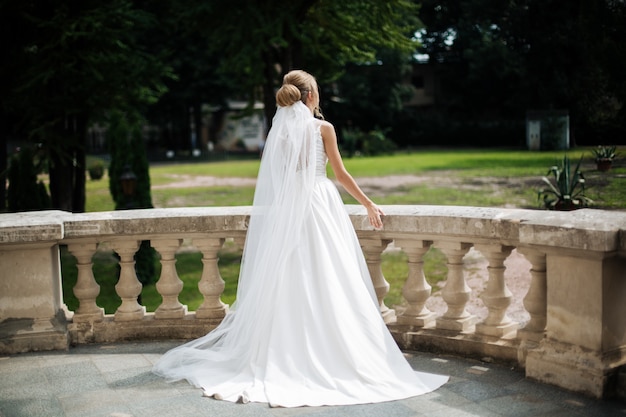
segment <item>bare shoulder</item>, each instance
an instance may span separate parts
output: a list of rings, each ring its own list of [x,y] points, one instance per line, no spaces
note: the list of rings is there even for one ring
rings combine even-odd
[[[335,129],[332,123],[329,122],[324,120],[318,120],[321,132],[323,137],[327,138],[336,136]]]

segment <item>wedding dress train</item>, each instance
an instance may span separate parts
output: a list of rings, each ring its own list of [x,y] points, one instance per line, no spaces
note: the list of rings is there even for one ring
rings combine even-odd
[[[305,141],[275,149],[289,135],[285,132],[269,136],[259,176],[274,177],[269,200],[264,202],[255,193],[255,207],[260,207],[259,222],[251,221],[245,248],[236,303],[216,329],[204,336],[167,352],[154,367],[154,372],[170,380],[185,379],[204,390],[205,395],[230,401],[251,401],[286,407],[373,403],[407,398],[435,390],[448,380],[447,376],[415,372],[403,356],[382,320],[370,276],[354,230],[335,185],[326,176],[326,157],[318,123],[307,108],[299,109],[297,104],[292,106],[298,121],[310,125],[309,135]],[[294,171],[302,174],[289,186],[298,186],[298,194],[275,181],[285,181],[285,166],[273,174],[263,171],[269,163],[279,164],[294,153]],[[279,118],[293,116],[280,108],[274,121],[274,127],[285,121]],[[257,183],[257,194],[263,193],[263,184]]]

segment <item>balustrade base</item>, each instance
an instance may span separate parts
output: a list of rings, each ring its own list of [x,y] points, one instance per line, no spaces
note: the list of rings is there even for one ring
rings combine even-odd
[[[229,306],[225,304],[223,308],[219,308],[209,309],[205,308],[196,310],[196,319],[214,319],[219,320],[223,319],[228,311]]]
[[[394,338],[401,349],[442,353],[480,360],[487,360],[514,366],[518,366],[517,353],[519,341],[513,337],[500,338],[481,336],[471,333],[461,333],[432,328],[424,329],[413,326],[395,324],[388,326]]]
[[[397,324],[400,325],[414,326],[420,328],[427,328],[434,327],[436,320],[438,315],[432,311],[431,313],[425,314],[418,316],[407,316],[401,315],[397,317]]]
[[[91,322],[102,321],[104,318],[104,309],[100,309],[103,311],[98,312],[83,314],[74,313],[72,320],[74,322]]]
[[[141,320],[145,316],[146,312],[145,306],[140,306],[140,308],[136,310],[132,311],[124,311],[119,309],[114,313],[115,321],[124,322],[129,322]]]
[[[71,344],[96,343],[113,343],[123,341],[159,340],[170,339],[189,340],[203,336],[219,324],[222,319],[203,319],[196,317],[195,313],[188,313],[183,318],[169,319],[156,319],[154,313],[147,313],[142,319],[131,321],[118,321],[114,315],[106,315],[102,321],[90,323],[76,322],[68,324]]]
[[[388,308],[380,312],[381,313],[383,318],[384,323],[388,325],[397,321],[396,312],[394,309],[390,309]]]
[[[475,329],[475,325],[478,320],[474,315],[464,318],[454,318],[438,317],[436,320],[436,328],[443,330],[447,330],[461,332],[471,332]]]
[[[64,318],[57,317],[52,319],[12,319],[3,321],[0,325],[0,354],[11,354],[35,351],[60,350],[67,350],[69,347],[70,340]]]
[[[184,317],[188,313],[188,309],[187,305],[181,305],[180,308],[174,309],[163,309],[157,308],[154,314],[155,315],[155,319],[159,320],[166,319],[180,319]]]
[[[599,399],[612,397],[616,395],[617,383],[620,365],[626,364],[626,350],[617,350],[609,354],[597,351],[593,351],[576,346],[552,340],[544,339],[539,345],[537,349],[529,350],[526,359],[526,376],[540,382],[554,385]]]
[[[510,323],[497,326],[487,325],[482,323],[476,324],[476,333],[480,335],[490,336],[497,337],[502,337],[510,335],[510,336],[515,337],[519,327],[519,323],[510,322]]]

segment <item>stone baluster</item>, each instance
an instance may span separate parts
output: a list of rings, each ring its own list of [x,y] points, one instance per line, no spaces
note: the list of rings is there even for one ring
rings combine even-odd
[[[228,309],[228,305],[222,302],[220,298],[225,288],[225,283],[221,276],[218,265],[219,258],[217,256],[224,243],[224,238],[204,238],[200,239],[193,239],[193,243],[202,253],[203,272],[198,287],[204,297],[204,301],[200,307],[196,310],[196,317],[202,319],[220,319],[224,317]]]
[[[531,278],[529,289],[523,301],[523,303],[531,318],[524,328],[519,330],[518,334],[521,339],[531,342],[538,343],[544,336],[546,326],[547,308],[547,292],[546,269],[546,254],[535,249],[523,247],[516,250],[524,255],[532,265],[530,270]]]
[[[425,279],[423,268],[423,257],[430,248],[432,242],[419,240],[408,240],[401,239],[394,242],[396,246],[401,247],[408,257],[408,275],[402,291],[404,298],[407,302],[408,306],[397,319],[398,324],[410,325],[422,327],[430,327],[435,323],[436,314],[428,309],[425,305],[431,293],[431,287]]]
[[[236,245],[241,249],[243,250],[245,244],[246,236],[243,236],[239,237],[234,237],[233,240]]]
[[[120,256],[120,277],[118,282],[115,287],[117,294],[121,297],[122,303],[115,313],[115,321],[126,321],[139,320],[143,318],[145,314],[145,307],[141,306],[137,301],[138,297],[141,293],[142,285],[138,280],[136,274],[134,256],[139,247],[140,240],[113,241],[111,244],[112,249]]]
[[[383,274],[381,266],[381,254],[391,241],[373,238],[360,238],[360,244],[365,256],[368,268],[373,284],[378,301],[380,310],[385,323],[396,322],[396,317],[395,310],[389,308],[385,305],[384,300],[389,291],[390,286]]]
[[[79,306],[74,315],[73,322],[91,322],[102,321],[104,317],[104,309],[97,306],[96,299],[100,291],[100,287],[95,280],[93,273],[93,264],[92,259],[97,249],[97,243],[93,242],[87,243],[74,243],[68,245],[68,250],[77,260],[77,268],[78,272],[77,281],[73,289],[73,291],[79,302]]]
[[[463,258],[472,246],[470,243],[445,241],[441,241],[433,244],[443,252],[447,259],[448,274],[446,283],[442,291],[442,296],[447,305],[447,310],[444,315],[436,319],[436,328],[441,329],[463,332],[471,330],[476,322],[476,317],[472,315],[466,310],[466,306],[470,298],[470,289],[466,282],[464,274],[464,265]]]
[[[481,298],[488,310],[488,314],[484,321],[476,325],[476,333],[488,336],[493,336],[501,338],[505,336],[514,336],[519,325],[509,318],[506,313],[512,301],[512,294],[506,285],[504,274],[506,269],[504,262],[511,253],[514,247],[497,244],[476,244],[475,248],[481,252],[487,259],[489,263],[488,268],[489,278],[485,290],[481,296]]]
[[[163,300],[159,307],[155,310],[155,319],[165,319],[180,318],[184,317],[187,312],[187,306],[180,304],[178,297],[183,288],[183,283],[179,277],[175,266],[176,262],[175,254],[182,243],[182,239],[156,239],[151,241],[151,246],[160,253],[161,271],[160,277],[156,284],[156,287]]]

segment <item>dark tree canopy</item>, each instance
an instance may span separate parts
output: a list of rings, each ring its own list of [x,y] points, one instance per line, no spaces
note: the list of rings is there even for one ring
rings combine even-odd
[[[476,117],[519,118],[529,109],[564,109],[569,112],[572,125],[581,135],[592,136],[620,123],[624,129],[624,103],[626,86],[621,71],[626,63],[626,53],[622,46],[626,40],[626,4],[620,1],[606,0],[587,0],[572,2],[553,0],[424,0],[419,14],[426,26],[423,38],[423,52],[428,53],[434,63],[441,64],[442,81],[449,111]]]
[[[101,118],[111,109],[137,108],[144,103],[155,102],[162,90],[161,78],[167,74],[167,68],[159,55],[145,51],[139,41],[143,29],[156,23],[150,13],[139,9],[129,0],[114,0],[103,2],[92,0],[76,1],[66,0],[53,2],[37,1],[24,2],[8,0],[3,3],[1,14],[9,17],[3,23],[8,24],[8,31],[17,33],[16,42],[7,45],[7,54],[17,64],[2,73],[7,94],[2,99],[1,111],[13,119],[11,129],[21,139],[28,137],[42,145],[48,155],[52,207],[77,212],[84,211],[85,167],[85,140],[88,124]],[[7,130],[1,134],[7,136]]]

